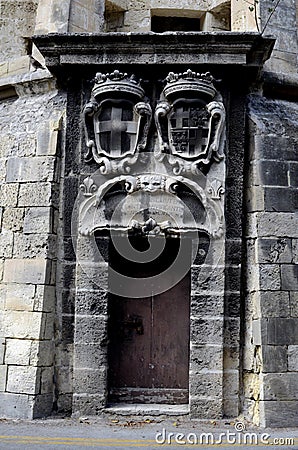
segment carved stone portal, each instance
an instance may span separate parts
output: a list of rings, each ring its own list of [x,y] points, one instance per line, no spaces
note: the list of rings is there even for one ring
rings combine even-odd
[[[183,307],[188,320],[195,322],[201,319],[198,304],[206,303],[206,325],[210,334],[217,329],[214,341],[216,345],[216,359],[224,347],[223,320],[219,312],[224,310],[225,223],[224,219],[225,169],[224,149],[225,131],[225,110],[213,78],[209,73],[201,74],[189,70],[183,73],[169,73],[154,111],[155,122],[151,124],[151,108],[145,97],[145,92],[135,77],[115,71],[108,75],[97,74],[90,101],[84,111],[88,152],[85,159],[97,162],[98,169],[82,177],[72,234],[77,258],[77,284],[85,294],[87,277],[103,291],[101,274],[105,271],[106,288],[109,293],[107,304],[110,323],[108,330],[109,342],[115,342],[107,350],[110,371],[104,390],[104,402],[133,401],[141,398],[143,403],[169,398],[169,403],[177,403],[176,397],[170,398],[173,386],[172,380],[164,389],[162,378],[157,377],[158,391],[150,379],[148,386],[139,381],[135,382],[127,381],[118,389],[119,372],[112,359],[114,348],[122,354],[122,343],[113,337],[114,330],[123,328],[120,322],[130,329],[134,326],[138,335],[144,333],[150,346],[154,340],[152,336],[163,330],[170,310],[174,321],[180,319]],[[179,391],[179,403],[188,403],[192,412],[204,408],[196,379],[199,374],[188,373],[189,363],[195,360],[201,337],[189,337],[190,322],[180,327],[186,331],[183,341],[190,350],[186,355],[184,366],[186,376],[183,390],[180,384],[173,389],[174,395]],[[129,303],[136,312],[143,304],[150,317],[151,328],[143,327],[140,317],[147,317],[143,311],[131,320],[126,308]],[[216,373],[217,398],[212,401],[212,406],[222,410],[222,381]],[[208,300],[214,297],[219,313],[214,327]],[[158,326],[152,312],[158,298],[165,314],[157,313],[163,328]],[[141,370],[148,371],[148,364],[141,361]],[[124,320],[118,320],[118,311],[123,311]],[[155,87],[148,83],[154,93],[158,87],[158,81]],[[164,372],[172,375],[172,370],[162,368]],[[181,345],[174,343],[174,347],[181,351]],[[223,363],[218,363],[219,369],[223,370]],[[109,254],[104,246],[109,244]],[[142,348],[136,344],[137,353]],[[158,355],[156,367],[161,359]],[[172,355],[170,361],[177,361]]]

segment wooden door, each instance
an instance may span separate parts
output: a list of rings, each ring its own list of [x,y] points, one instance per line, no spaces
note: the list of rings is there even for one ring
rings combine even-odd
[[[128,298],[110,294],[109,301],[109,402],[150,403],[188,403],[189,357],[190,272],[185,277],[169,290],[160,294],[142,298]],[[137,276],[152,275],[167,266],[174,259],[180,240],[168,239],[162,258],[150,264],[135,264],[124,261],[113,247],[110,252],[110,262],[112,266]]]

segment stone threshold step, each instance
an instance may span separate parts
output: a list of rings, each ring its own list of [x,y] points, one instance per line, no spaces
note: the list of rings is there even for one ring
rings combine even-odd
[[[176,416],[189,414],[189,404],[182,405],[154,404],[130,404],[122,403],[120,404],[109,404],[103,411],[110,414],[129,415],[165,415],[171,415]]]

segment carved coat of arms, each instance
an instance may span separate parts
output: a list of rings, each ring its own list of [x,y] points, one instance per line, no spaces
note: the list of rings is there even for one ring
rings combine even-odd
[[[155,117],[159,138],[159,146],[155,153],[156,158],[162,161],[166,156],[169,163],[173,166],[174,173],[189,172],[196,174],[199,169],[206,165],[210,164],[213,160],[218,161],[223,158],[223,132],[225,116],[225,110],[220,97],[213,84],[213,78],[209,73],[201,74],[189,70],[183,73],[175,74],[171,72],[166,79],[166,84],[163,91],[163,97],[157,106],[155,112]]]
[[[169,115],[169,125],[168,129],[169,135],[169,143],[173,154],[179,155],[183,155],[186,157],[196,157],[203,153],[208,143],[209,127],[209,121],[210,115],[204,107],[198,103],[192,102],[187,103],[183,101],[174,106]]]
[[[85,123],[85,130],[87,141],[88,152],[86,156],[86,161],[94,161],[99,163],[101,173],[114,173],[121,172],[128,173],[131,165],[137,161],[139,151],[145,148],[152,115],[150,105],[144,101],[144,91],[134,76],[128,77],[128,75],[115,70],[112,74],[104,74],[98,73],[96,76],[91,98],[84,109]]]

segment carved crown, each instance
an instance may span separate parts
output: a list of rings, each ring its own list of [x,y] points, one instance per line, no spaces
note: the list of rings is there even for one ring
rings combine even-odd
[[[163,92],[165,97],[169,98],[179,93],[181,96],[181,90],[184,95],[188,93],[192,95],[199,92],[201,95],[206,96],[211,99],[215,97],[217,91],[213,84],[214,77],[208,72],[202,74],[194,72],[189,69],[187,71],[182,73],[178,73],[170,72],[166,78],[167,83],[164,88]]]
[[[101,73],[97,73],[95,77],[95,83],[92,92],[93,96],[96,98],[102,95],[108,96],[107,95],[115,97],[119,96],[123,97],[123,94],[136,97],[141,100],[144,96],[144,91],[140,85],[140,81],[138,81],[134,75],[128,76],[128,74],[115,70],[114,72],[105,74]]]

